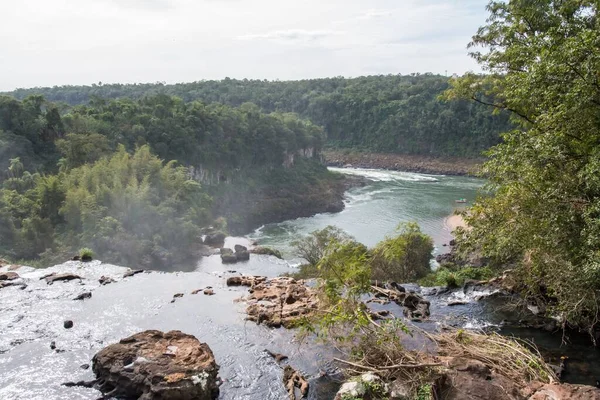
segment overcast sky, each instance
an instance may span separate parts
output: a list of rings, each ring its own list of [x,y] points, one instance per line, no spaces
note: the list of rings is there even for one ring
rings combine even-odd
[[[46,86],[70,84],[153,82],[165,81],[170,83],[229,77],[236,78],[295,79],[319,77],[421,72],[460,73],[478,68],[467,55],[466,46],[478,27],[485,22],[487,0],[161,0],[0,0],[0,90],[10,90],[19,87]]]

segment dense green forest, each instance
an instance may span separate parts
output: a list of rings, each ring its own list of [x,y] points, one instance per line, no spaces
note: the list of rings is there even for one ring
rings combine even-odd
[[[161,83],[151,84],[100,84],[89,86],[64,86],[49,88],[17,89],[9,94],[19,99],[35,94],[40,94],[52,101],[73,105],[93,103],[100,99],[132,98],[136,99],[163,94],[179,97],[185,102],[199,100],[209,103],[220,103],[236,107],[248,102],[254,103],[264,112],[293,112],[324,128],[328,146],[369,151],[440,156],[480,157],[482,152],[500,141],[500,133],[509,130],[511,125],[507,114],[494,115],[490,107],[466,100],[448,102],[440,101],[437,97],[449,88],[448,77],[430,74],[414,74],[410,75],[387,75],[352,78],[334,78],[291,81],[235,80],[227,78],[221,81],[205,81],[167,85]]]
[[[327,171],[319,162],[318,153],[323,141],[322,129],[292,114],[260,112],[257,106],[248,103],[236,108],[218,104],[188,103],[166,95],[148,96],[138,100],[96,100],[87,104],[64,109],[36,94],[21,101],[5,96],[0,98],[0,226],[0,253],[14,259],[31,259],[52,255],[62,257],[81,246],[90,246],[106,261],[149,266],[182,262],[196,254],[202,229],[212,224],[217,217],[224,216],[231,221],[230,228],[239,230],[248,229],[254,225],[303,213],[323,211],[336,199],[331,190],[342,192],[340,177]]]

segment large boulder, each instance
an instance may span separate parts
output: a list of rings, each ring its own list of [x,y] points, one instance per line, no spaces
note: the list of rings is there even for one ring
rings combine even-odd
[[[107,346],[93,357],[92,368],[97,378],[98,388],[108,397],[144,400],[211,400],[217,398],[219,390],[217,374],[219,368],[208,345],[199,341],[196,337],[177,331],[163,332],[155,330],[148,330],[123,339],[118,343]]]
[[[261,246],[253,248],[248,252],[255,254],[266,255],[271,255],[276,257],[280,259],[283,259],[281,252],[277,250],[267,247],[259,247]]]

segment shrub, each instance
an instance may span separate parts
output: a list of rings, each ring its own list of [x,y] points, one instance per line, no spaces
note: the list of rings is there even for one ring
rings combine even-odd
[[[430,271],[430,262],[433,249],[433,242],[431,238],[421,232],[419,226],[415,223],[400,224],[397,230],[400,233],[395,237],[389,237],[382,241],[373,249],[371,262],[373,278],[380,280],[390,280],[404,282],[415,280],[426,276]]]
[[[91,261],[93,258],[94,254],[92,250],[88,248],[83,248],[79,250],[79,256],[81,260],[87,262],[87,261]]]
[[[327,226],[326,228],[312,232],[306,237],[291,243],[296,249],[296,254],[306,260],[310,265],[315,266],[318,264],[325,255],[328,247],[331,243],[336,242],[341,243],[353,240],[353,238],[344,231],[339,228],[332,226]]]

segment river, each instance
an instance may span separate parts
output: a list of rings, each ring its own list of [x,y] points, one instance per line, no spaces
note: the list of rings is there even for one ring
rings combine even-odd
[[[233,265],[223,265],[218,255],[203,258],[188,272],[150,272],[123,279],[126,268],[95,261],[89,264],[71,261],[43,270],[21,266],[17,271],[21,277],[16,285],[0,289],[0,400],[27,400],[98,399],[99,393],[92,389],[63,387],[61,383],[68,381],[91,380],[92,370],[79,368],[89,363],[94,354],[108,344],[145,329],[178,330],[194,335],[210,346],[221,369],[219,374],[223,380],[219,399],[253,399],[278,400],[286,398],[281,369],[264,349],[288,355],[290,364],[304,373],[311,381],[309,399],[332,399],[337,383],[330,378],[332,349],[312,342],[301,345],[294,342],[294,332],[283,329],[271,329],[244,321],[244,304],[233,301],[247,293],[247,288],[225,286],[225,278],[242,273],[274,276],[293,271],[298,263],[289,244],[291,240],[328,225],[336,225],[371,247],[393,231],[399,222],[414,221],[435,240],[436,252],[442,252],[451,235],[443,220],[457,208],[456,199],[465,197],[470,204],[482,182],[474,178],[427,175],[385,171],[345,170],[344,172],[369,177],[373,181],[365,187],[352,189],[347,194],[346,209],[339,214],[323,214],[261,227],[246,238],[227,238],[226,246],[231,247],[236,243],[247,244],[249,239],[283,250],[287,260],[279,260],[272,256],[252,255],[249,261]],[[518,318],[514,312],[502,312],[497,303],[477,300],[484,292],[466,293],[460,290],[441,295],[410,285],[431,301],[431,319],[421,326],[425,329],[435,329],[444,323],[467,328],[500,327],[506,317]],[[560,335],[514,329],[506,333],[534,339],[553,355],[567,354],[573,366],[569,381],[591,384],[600,374],[598,353],[583,342],[560,348]],[[48,285],[40,278],[51,272],[69,272],[78,274],[83,280]],[[215,296],[191,295],[192,290],[213,286]],[[110,276],[117,281],[103,287],[97,282],[100,276]],[[88,301],[74,301],[73,297],[88,291],[94,294]],[[63,329],[63,321],[69,319],[75,323],[72,329]],[[465,303],[457,306],[447,305],[458,299]],[[185,295],[171,302],[177,292]],[[55,342],[58,352],[50,348],[50,342]],[[391,312],[403,315],[400,309]]]

